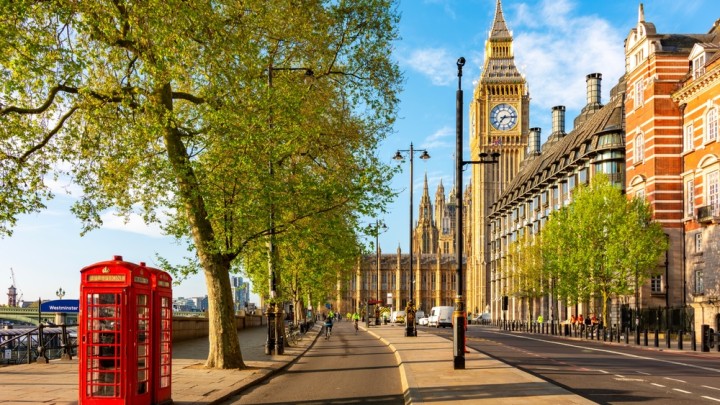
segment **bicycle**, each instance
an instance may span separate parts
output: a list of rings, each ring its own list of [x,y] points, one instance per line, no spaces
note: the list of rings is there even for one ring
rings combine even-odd
[[[328,340],[329,340],[330,337],[332,332],[332,326],[328,326],[327,324],[324,326],[325,330],[325,339]]]
[[[285,338],[289,346],[294,346],[298,343],[299,339],[300,336],[298,327],[293,324],[289,325],[285,332]]]

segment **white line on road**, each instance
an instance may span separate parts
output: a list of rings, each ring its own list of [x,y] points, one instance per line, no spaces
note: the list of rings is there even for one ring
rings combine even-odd
[[[609,374],[609,372],[604,370],[597,370],[600,372],[604,374]]]
[[[705,367],[679,362],[660,359],[626,353],[611,350],[588,347],[567,343],[536,338],[528,336],[516,335],[514,334],[510,336],[520,339],[525,339],[540,342],[548,343],[563,346],[571,347],[582,350],[594,351],[608,353],[632,358],[648,360],[664,363],[688,367],[718,373],[720,373],[720,369]],[[485,331],[487,333],[501,334],[502,335],[508,336],[505,332]]]
[[[687,383],[686,381],[678,379],[668,377],[664,377],[664,379],[685,383]]]
[[[655,383],[652,383],[650,384],[658,387],[664,388],[667,386]]]
[[[648,375],[648,376],[652,374],[640,371],[636,371],[636,373],[644,375]]]
[[[676,391],[687,394],[691,394],[691,392],[684,390],[676,388],[673,388],[674,391]]]
[[[701,386],[704,388],[706,388],[716,390],[720,390],[720,388],[704,385]]]
[[[623,375],[615,374],[615,377],[621,378],[625,378]]]
[[[718,402],[720,402],[720,399],[719,399],[712,397],[706,396],[702,396],[702,398],[712,400]]]

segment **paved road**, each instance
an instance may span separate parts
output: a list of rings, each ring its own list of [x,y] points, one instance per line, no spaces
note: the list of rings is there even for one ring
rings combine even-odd
[[[715,354],[704,354],[689,352],[664,351],[591,341],[573,340],[544,335],[501,332],[494,328],[472,325],[468,331],[468,345],[478,350],[545,379],[600,404],[625,404],[641,402],[645,404],[674,404],[720,403],[720,358]],[[451,338],[453,331],[440,329],[435,332]]]
[[[340,322],[335,324],[332,335],[328,341],[321,336],[309,351],[285,371],[264,383],[228,400],[223,404],[331,404],[370,403],[382,405],[404,404],[399,368],[394,355],[388,347],[377,338],[361,330],[356,334],[350,322]]]

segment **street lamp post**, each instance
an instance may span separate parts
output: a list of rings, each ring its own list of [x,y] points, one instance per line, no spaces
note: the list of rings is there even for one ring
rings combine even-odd
[[[453,359],[454,369],[465,369],[465,340],[466,312],[463,292],[465,287],[463,276],[463,200],[462,196],[463,188],[462,170],[466,164],[498,164],[500,154],[496,151],[490,154],[480,153],[480,160],[474,161],[463,161],[462,137],[463,127],[462,123],[463,119],[463,93],[461,88],[462,68],[465,63],[465,58],[461,57],[457,60],[458,76],[458,89],[456,93],[456,183],[455,197],[457,206],[456,239],[457,266],[456,273],[456,295],[453,316]]]
[[[381,229],[384,231],[387,230],[387,226],[381,220],[376,220],[374,228],[375,237],[376,241],[375,248],[376,246],[376,275],[377,279],[376,284],[376,288],[377,292],[375,308],[375,324],[380,326],[380,304],[382,300],[381,297],[381,283],[380,259],[379,236]],[[369,311],[367,315],[368,319],[368,327],[369,325]]]
[[[268,247],[269,296],[269,301],[267,309],[267,317],[268,331],[264,353],[271,356],[274,352],[279,355],[284,354],[284,333],[283,306],[277,304],[278,276],[276,269],[277,257],[275,220],[275,208],[271,196],[270,201],[268,224],[269,228]],[[294,67],[273,67],[271,64],[267,69],[267,83],[269,100],[272,96],[272,80],[274,71],[304,71],[306,79],[313,77],[313,72],[310,68]],[[269,175],[272,179],[274,175],[274,171],[272,158],[270,158],[268,164]],[[269,110],[269,128],[273,129],[272,116],[272,101]]]
[[[422,152],[420,158],[426,160],[431,157],[425,149],[417,150],[414,149],[411,142],[409,150],[398,150],[393,158],[396,160],[401,160],[405,159],[401,152],[408,152],[410,163],[410,212],[409,237],[410,264],[409,269],[410,273],[409,282],[409,294],[408,303],[406,307],[406,314],[405,318],[406,324],[406,329],[405,336],[412,337],[417,335],[415,324],[415,309],[413,299],[413,286],[414,282],[413,263],[413,178],[413,158],[415,152]]]

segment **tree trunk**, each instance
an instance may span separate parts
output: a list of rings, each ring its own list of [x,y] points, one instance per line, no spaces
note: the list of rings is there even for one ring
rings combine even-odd
[[[235,319],[234,309],[229,274],[229,263],[215,263],[208,265],[202,265],[205,269],[205,277],[208,290],[209,349],[208,357],[205,365],[209,368],[219,368],[223,369],[236,368],[245,368],[241,352]]]
[[[169,160],[176,178],[178,193],[182,201],[200,263],[203,268],[208,291],[209,351],[206,367],[213,368],[244,368],[235,321],[232,294],[229,277],[231,258],[215,251],[215,238],[198,182],[180,133],[167,118],[164,130],[164,140]],[[173,111],[172,92],[170,84],[165,84],[158,89],[156,94],[159,98],[159,104],[168,112]]]

